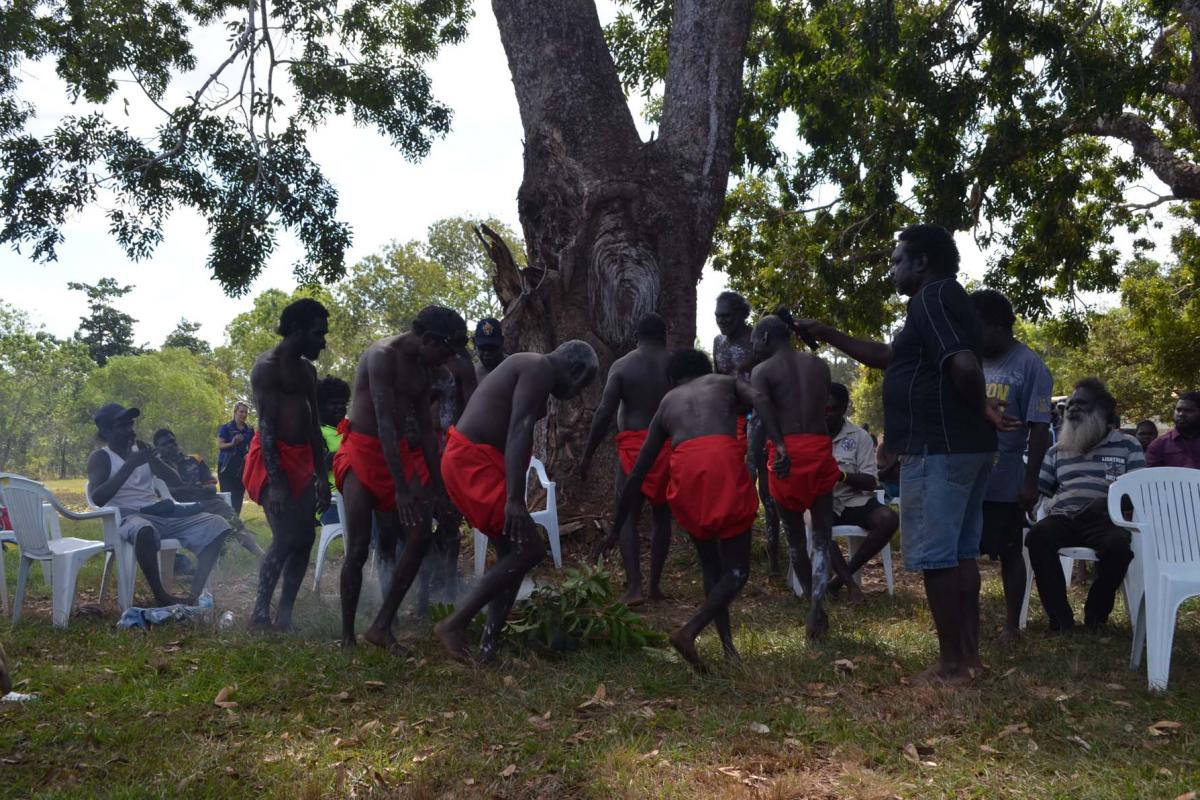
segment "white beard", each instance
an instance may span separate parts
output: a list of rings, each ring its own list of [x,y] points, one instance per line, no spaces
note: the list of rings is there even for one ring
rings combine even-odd
[[[1058,439],[1058,448],[1061,453],[1077,456],[1086,453],[1099,443],[1108,434],[1108,425],[1106,417],[1102,411],[1098,410],[1089,414],[1076,423],[1068,418],[1064,419]]]

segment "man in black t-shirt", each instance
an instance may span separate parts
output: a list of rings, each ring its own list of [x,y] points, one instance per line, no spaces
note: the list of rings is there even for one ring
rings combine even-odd
[[[980,576],[977,565],[982,527],[982,502],[997,441],[995,429],[1013,429],[1021,424],[1004,416],[986,400],[985,382],[978,355],[981,327],[973,305],[956,279],[960,259],[950,231],[935,225],[913,225],[901,232],[891,259],[891,278],[899,293],[910,297],[904,325],[891,344],[859,339],[811,319],[797,322],[816,340],[827,342],[865,365],[885,369],[883,389],[886,445],[901,456],[901,518],[902,546],[906,569],[921,571],[939,642],[939,663],[920,674],[917,682],[967,682],[982,668],[978,650]]]

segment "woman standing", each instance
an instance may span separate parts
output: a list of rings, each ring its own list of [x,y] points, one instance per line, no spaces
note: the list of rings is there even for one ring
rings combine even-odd
[[[221,426],[218,431],[218,475],[221,492],[230,492],[232,508],[240,515],[245,491],[242,479],[244,463],[255,430],[245,422],[250,408],[246,402],[239,401],[234,404],[232,421]]]

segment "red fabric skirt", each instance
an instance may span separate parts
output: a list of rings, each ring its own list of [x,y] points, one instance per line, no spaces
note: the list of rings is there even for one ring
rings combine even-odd
[[[757,514],[759,500],[744,460],[746,452],[735,436],[710,435],[689,440],[674,446],[670,461],[670,473],[667,497],[674,518],[691,536],[703,540],[733,538],[749,530]]]
[[[644,479],[641,488],[642,493],[652,505],[657,506],[667,502],[667,490],[669,482],[670,462],[672,450],[671,441],[667,440]],[[616,436],[616,445],[619,461],[623,472],[627,475],[631,472],[648,434],[648,429],[620,431]]]
[[[781,506],[791,511],[802,512],[811,508],[816,498],[831,492],[839,481],[841,472],[832,454],[832,440],[827,434],[793,434],[784,436],[784,443],[792,466],[787,477],[780,479],[770,468],[775,462],[774,446],[768,447],[768,483],[771,496]]]
[[[343,435],[343,443],[334,455],[333,468],[336,487],[341,491],[347,473],[352,470],[359,481],[375,499],[375,509],[382,512],[393,511],[396,506],[395,494],[396,488],[385,458],[381,442],[378,437],[351,431],[347,422],[344,418],[338,429]],[[405,482],[411,483],[415,479],[423,486],[430,484],[431,476],[421,450],[411,448],[405,439],[400,439],[398,443]]]
[[[281,464],[287,478],[292,498],[298,498],[309,488],[313,486],[315,471],[311,444],[293,444],[276,440]],[[243,469],[243,484],[247,494],[253,501],[262,505],[262,493],[269,479],[262,453],[259,434],[257,432],[252,438]]]
[[[504,454],[495,447],[473,442],[451,425],[441,463],[442,478],[448,496],[471,526],[490,537],[497,538],[503,535],[507,494]]]

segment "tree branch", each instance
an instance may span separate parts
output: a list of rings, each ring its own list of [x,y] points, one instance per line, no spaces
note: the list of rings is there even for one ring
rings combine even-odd
[[[641,144],[601,27],[593,0],[493,0],[493,7],[512,77],[526,140],[554,131],[562,141],[568,157],[588,163],[608,163],[614,150],[624,158]]]
[[[741,103],[743,62],[751,21],[752,0],[676,0],[669,43],[663,114],[659,142],[679,162],[689,183],[697,184],[699,203],[696,220],[700,230],[708,232],[714,223],[725,191],[732,154],[732,140]]]
[[[1068,128],[1068,133],[1080,133],[1117,138],[1128,142],[1136,154],[1172,192],[1178,200],[1200,200],[1200,166],[1180,156],[1166,146],[1148,122],[1133,113],[1124,113],[1120,115],[1075,123]]]

